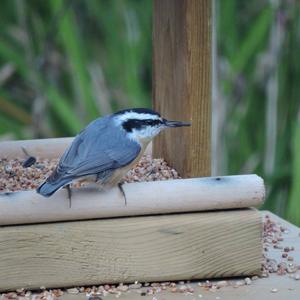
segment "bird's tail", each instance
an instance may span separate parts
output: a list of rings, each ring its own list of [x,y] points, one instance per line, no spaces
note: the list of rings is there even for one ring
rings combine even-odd
[[[46,181],[39,186],[36,190],[37,192],[45,197],[49,197],[55,193],[56,191],[70,182],[70,179],[64,179],[66,180],[61,180],[58,182],[50,182]]]

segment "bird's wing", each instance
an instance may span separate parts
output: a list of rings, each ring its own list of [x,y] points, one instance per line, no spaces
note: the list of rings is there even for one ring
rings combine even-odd
[[[56,169],[49,178],[49,182],[60,180],[64,178],[70,178],[72,179],[93,174],[97,174],[109,170],[113,170],[123,166],[126,166],[136,158],[141,150],[140,145],[132,140],[128,140],[123,132],[117,127],[107,118],[98,119],[85,128],[74,140],[70,146],[65,152],[60,160]]]

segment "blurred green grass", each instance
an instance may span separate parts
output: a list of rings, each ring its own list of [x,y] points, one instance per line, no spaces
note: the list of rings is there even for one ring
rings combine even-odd
[[[0,33],[0,96],[2,101],[11,105],[1,105],[0,117],[18,121],[23,128],[16,128],[3,121],[0,125],[0,131],[17,138],[73,135],[92,119],[121,107],[140,106],[151,106],[151,32],[152,2],[148,1],[113,0],[109,1],[89,0],[65,0],[41,1],[5,0],[0,14],[2,29]],[[31,121],[28,125],[28,117],[23,117],[29,115]]]
[[[3,0],[0,15],[0,139],[16,139],[74,135],[92,119],[120,108],[138,106],[151,106],[152,43],[151,38],[152,2],[148,0],[91,0],[87,1],[81,0]],[[300,225],[300,101],[300,4],[295,0],[283,1],[263,1],[216,0],[217,51],[216,68],[218,83],[217,91],[219,104],[215,110],[213,119],[219,122],[216,147],[220,148],[213,160],[218,162],[215,172],[221,174],[256,173],[265,179],[267,186],[267,200],[264,207]]]

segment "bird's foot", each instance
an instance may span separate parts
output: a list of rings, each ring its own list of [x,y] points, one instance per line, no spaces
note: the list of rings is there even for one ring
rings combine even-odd
[[[72,199],[72,193],[71,189],[70,184],[69,184],[65,186],[67,190],[69,202],[69,208],[71,208],[72,203],[71,199],[72,201],[71,197]]]
[[[125,206],[127,206],[127,201],[125,192],[123,188],[123,183],[118,183],[118,187],[124,198],[125,202]]]

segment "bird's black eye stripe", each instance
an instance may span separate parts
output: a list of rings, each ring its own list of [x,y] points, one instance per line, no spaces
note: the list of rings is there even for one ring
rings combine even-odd
[[[149,120],[145,120],[145,124],[152,126],[158,125],[162,123],[161,122],[159,119],[154,120],[152,119],[147,119]]]
[[[151,119],[143,119],[145,120],[137,119],[128,119],[130,120],[126,120],[122,125],[124,129],[128,132],[132,132],[133,129],[140,129],[146,126],[154,126],[158,125],[162,123],[162,121],[158,119],[155,120]]]

